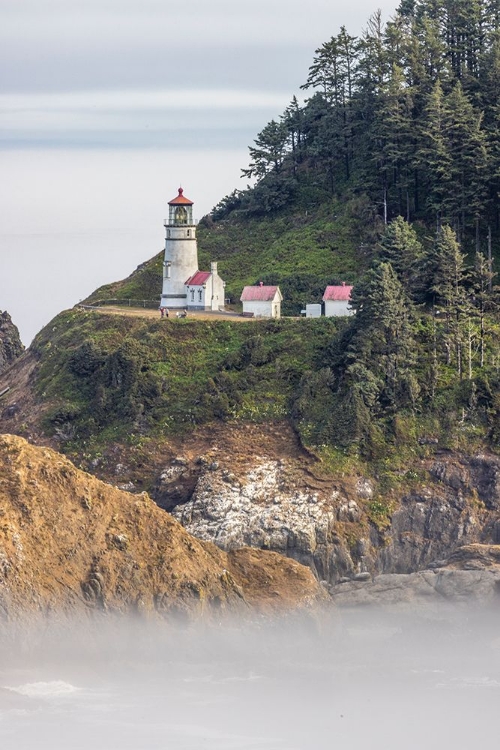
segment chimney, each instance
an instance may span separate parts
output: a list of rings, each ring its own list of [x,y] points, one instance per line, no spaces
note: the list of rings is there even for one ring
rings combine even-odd
[[[261,281],[260,280],[259,285],[262,287],[263,286],[263,282]]]
[[[213,275],[216,275],[217,273],[217,262],[211,262],[210,265],[210,270]]]
[[[341,283],[343,287],[345,286],[345,282],[343,280]]]

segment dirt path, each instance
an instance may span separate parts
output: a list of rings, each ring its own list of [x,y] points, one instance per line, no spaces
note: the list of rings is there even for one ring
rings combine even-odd
[[[160,319],[160,314],[158,310],[154,309],[113,306],[104,306],[102,307],[85,307],[85,309],[100,313],[118,315],[124,316],[141,317],[156,319]],[[229,320],[242,323],[255,322],[257,320],[242,317],[242,315],[231,311],[218,312],[206,311],[189,311],[187,318],[206,320]],[[171,311],[169,319],[176,319],[176,313]]]

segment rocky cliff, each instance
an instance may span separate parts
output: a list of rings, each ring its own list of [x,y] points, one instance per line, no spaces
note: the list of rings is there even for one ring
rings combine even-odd
[[[500,540],[500,459],[492,454],[466,455],[448,452],[434,455],[418,464],[412,474],[390,489],[382,489],[376,479],[359,476],[326,478],[316,475],[314,461],[285,450],[278,455],[272,450],[251,455],[251,449],[247,450],[245,460],[238,460],[236,452],[214,447],[209,454],[192,460],[187,456],[177,456],[160,474],[155,492],[158,502],[169,503],[173,513],[192,534],[226,549],[233,549],[243,545],[278,551],[308,565],[318,577],[332,584],[345,579],[367,579],[382,573],[413,573],[448,557],[461,546],[477,543],[495,544]]]
[[[102,361],[90,354],[86,342],[91,333],[122,340],[127,330],[107,318],[73,311],[56,324],[0,378],[0,388],[10,388],[0,402],[0,431],[21,434],[33,442],[69,451],[81,467],[118,488],[136,494],[146,490],[162,509],[172,512],[191,534],[228,552],[246,545],[258,550],[273,550],[310,567],[318,578],[332,585],[344,580],[367,580],[378,574],[413,573],[446,558],[461,546],[478,543],[493,544],[500,541],[500,459],[490,452],[446,450],[437,438],[419,446],[405,462],[327,466],[303,446],[287,418],[262,417],[264,412],[248,411],[253,419],[245,422],[228,416],[193,426],[197,412],[187,410],[202,401],[180,376],[165,375],[163,407],[146,418],[143,412],[137,414],[127,431],[121,422],[98,428],[90,416],[101,408],[102,390],[96,389],[94,401],[86,403],[88,437],[78,437],[75,420],[83,407],[78,399],[88,400],[89,377],[81,375]],[[182,350],[181,360],[200,343],[198,326],[175,328],[171,342],[164,330],[144,324],[135,331],[151,337],[157,347],[169,342],[169,367]],[[129,403],[117,384],[126,381],[122,354],[110,356],[108,372],[109,408]],[[163,431],[166,410],[180,409],[187,407],[178,431]],[[74,352],[71,367],[50,397],[46,396],[70,348]],[[238,358],[237,378],[250,369],[256,379],[256,366],[243,366]],[[267,403],[277,396],[266,387],[261,395]],[[281,346],[290,346],[286,331],[279,331]],[[216,336],[240,334],[223,326]],[[284,372],[282,366],[266,360],[266,367]],[[216,333],[203,327],[207,340]],[[198,372],[197,389],[205,381]],[[74,401],[66,402],[69,387]],[[182,388],[184,401],[175,401]],[[208,352],[198,358],[207,362]]]
[[[174,613],[187,615],[220,610],[239,611],[253,607],[260,611],[270,611],[291,606],[308,606],[325,596],[309,570],[276,554],[244,549],[228,554],[212,544],[195,540],[167,513],[162,510],[145,494],[131,495],[78,470],[65,458],[50,449],[33,447],[20,437],[4,435],[0,437],[0,621],[10,620],[25,612],[42,614],[54,612],[79,613],[97,611],[129,612],[162,615]]]
[[[18,328],[12,322],[10,315],[6,312],[0,312],[0,373],[4,371],[14,360],[22,354],[24,347],[20,339]]]

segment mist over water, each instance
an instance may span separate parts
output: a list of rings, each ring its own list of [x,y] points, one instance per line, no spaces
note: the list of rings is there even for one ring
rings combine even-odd
[[[218,749],[261,748],[276,750],[307,750],[311,748],[384,749],[461,748],[496,737],[496,716],[500,692],[500,641],[496,624],[498,613],[444,609],[431,617],[420,611],[398,616],[369,609],[273,621],[175,626],[133,621],[103,621],[99,623],[34,629],[29,636],[5,635],[0,648],[0,747],[7,749],[94,750]]]

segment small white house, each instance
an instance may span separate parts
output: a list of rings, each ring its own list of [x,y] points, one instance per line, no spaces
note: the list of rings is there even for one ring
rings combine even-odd
[[[353,287],[342,282],[342,285],[338,286],[327,286],[322,299],[325,307],[325,316],[346,316],[355,314],[355,310],[349,308],[349,304]]]
[[[252,315],[257,318],[281,318],[281,303],[283,298],[280,290],[278,286],[264,286],[261,281],[258,286],[245,286],[242,293],[240,300],[243,304],[243,315]]]
[[[224,294],[225,284],[217,273],[217,263],[211,262],[211,272],[198,271],[189,278],[185,283],[188,310],[206,310],[217,311],[224,306]]]

